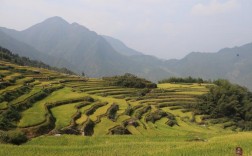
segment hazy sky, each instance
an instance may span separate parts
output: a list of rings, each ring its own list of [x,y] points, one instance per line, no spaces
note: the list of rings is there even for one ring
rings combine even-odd
[[[191,51],[213,52],[225,47],[230,47],[242,45],[246,43],[252,42],[252,0],[0,0],[0,26],[21,30],[25,29],[32,25],[42,21],[53,16],[59,16],[71,23],[76,22],[100,34],[107,35],[117,38],[124,42],[126,45],[144,53],[154,55],[164,59],[177,58],[182,58]]]

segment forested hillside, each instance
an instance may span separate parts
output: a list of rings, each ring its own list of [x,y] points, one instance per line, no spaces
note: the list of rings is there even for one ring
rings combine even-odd
[[[213,118],[217,120],[212,121],[216,123],[222,122],[228,119],[230,123],[225,126],[233,126],[234,128],[238,127],[242,129],[243,130],[252,130],[252,93],[247,90],[246,88],[236,85],[231,84],[229,81],[225,80],[218,80],[213,82],[215,85],[208,87],[210,88],[209,93],[208,93],[199,97],[200,101],[196,107],[203,114],[208,114],[209,118]]]

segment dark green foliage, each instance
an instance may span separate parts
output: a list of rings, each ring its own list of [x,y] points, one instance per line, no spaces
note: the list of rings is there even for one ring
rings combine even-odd
[[[134,111],[131,105],[129,105],[125,111],[124,114],[130,116],[131,116]]]
[[[126,127],[129,125],[131,125],[135,127],[139,126],[139,123],[134,119],[130,119],[123,121],[123,126]]]
[[[41,100],[46,97],[51,93],[57,90],[62,88],[64,86],[54,86],[56,87],[45,88],[39,92],[25,99],[25,100],[15,104],[14,106],[17,110],[21,111],[26,109],[32,106],[32,104],[40,100]]]
[[[2,115],[0,115],[0,129],[3,130],[7,130],[12,128],[15,127],[9,120]]]
[[[28,139],[24,133],[20,131],[16,130],[14,131],[8,131],[7,134],[7,143],[11,143],[14,144],[19,145],[26,142]]]
[[[9,121],[10,122],[19,120],[21,117],[21,116],[18,111],[13,108],[14,107],[9,107],[9,109],[2,114],[4,118],[8,119]]]
[[[116,116],[116,112],[120,109],[119,108],[118,104],[111,104],[113,105],[109,108],[107,114],[108,112],[108,118],[112,120],[115,120]]]
[[[143,114],[147,112],[151,109],[151,106],[145,106],[145,107],[139,110],[135,113],[135,117],[138,119],[141,119]]]
[[[146,122],[150,122],[149,121],[153,123],[157,122],[156,121],[161,119],[162,118],[167,116],[167,113],[160,109],[150,114],[146,117]]]
[[[20,57],[19,55],[15,54],[14,54],[7,49],[0,47],[0,60],[8,61],[9,62],[23,66],[29,66],[41,68],[45,68],[48,69],[53,70],[64,73],[69,74],[75,75],[75,73],[70,70],[66,68],[60,68],[52,67],[40,61],[32,60],[26,57]]]
[[[34,95],[23,101],[12,106],[8,107],[8,109],[3,112],[0,116],[0,129],[3,130],[9,130],[15,127],[16,126],[12,123],[18,121],[21,117],[20,113],[21,111],[26,109],[32,106],[32,104],[44,98],[54,91],[59,89],[63,87],[61,86],[55,86],[57,87],[46,88],[44,89],[40,92]]]
[[[178,125],[177,121],[174,115],[168,112],[164,112],[164,111],[160,109],[150,114],[146,117],[146,122],[150,122],[149,121],[153,123],[154,123],[158,120],[159,120],[164,117],[168,118],[169,119],[166,123],[167,125],[171,127],[175,125]]]
[[[48,94],[42,90],[42,91],[39,92],[25,99],[25,100],[15,104],[14,106],[17,110],[21,111],[26,109],[32,106],[33,102],[34,104],[35,102],[40,100],[46,97],[47,95],[48,97]]]
[[[115,127],[111,129],[110,128],[110,133],[113,135],[120,135],[131,134],[127,129],[121,126],[117,126]]]
[[[252,130],[252,126],[247,123],[251,123],[252,119],[252,93],[247,90],[246,88],[236,85],[231,84],[229,81],[225,80],[216,80],[218,81],[214,81],[215,86],[211,86],[210,89],[209,93],[203,95],[199,98],[199,102],[197,106],[196,107],[202,114],[206,114],[210,115],[210,118],[221,118],[226,117],[235,122],[237,127],[239,127],[245,130]]]
[[[173,127],[175,125],[179,126],[178,125],[177,121],[174,115],[168,112],[167,113],[167,118],[169,119],[166,123],[168,126]]]
[[[2,95],[3,99],[3,100],[8,102],[11,101],[16,98],[30,91],[30,88],[26,86],[23,86],[15,90],[6,92]]]
[[[141,90],[140,89],[137,93],[137,96],[144,96],[151,91],[149,88],[145,88]]]
[[[95,124],[92,120],[89,119],[85,124],[83,130],[85,136],[92,136],[94,132],[94,128]]]
[[[10,107],[0,115],[0,129],[3,130],[8,130],[14,127],[16,127],[11,123],[14,121],[18,121],[21,117],[20,113],[13,107]]]
[[[81,76],[85,77],[85,73],[83,72],[82,71]]]
[[[0,143],[6,143],[8,139],[8,136],[6,131],[1,131],[0,129]]]
[[[210,81],[206,81],[201,78],[193,78],[190,76],[188,77],[183,78],[179,77],[170,77],[170,78],[159,81],[158,83],[206,83]]]
[[[78,131],[75,129],[71,127],[66,127],[60,130],[61,135],[62,134],[65,134],[78,135],[80,134],[79,131]]]
[[[173,127],[174,125],[178,125],[177,121],[175,120],[168,120],[166,123],[168,126]]]
[[[138,78],[138,77],[132,74],[126,73],[125,75],[121,76],[107,77],[103,77],[104,80],[108,81],[108,84],[114,86],[118,86],[130,88],[157,88],[157,86],[156,84],[151,82],[147,80],[142,78]]]
[[[11,131],[0,131],[0,143],[10,143],[12,144],[19,145],[26,142],[28,139],[24,133],[18,130],[15,130]]]
[[[3,89],[11,85],[11,83],[9,82],[0,82],[0,89]]]

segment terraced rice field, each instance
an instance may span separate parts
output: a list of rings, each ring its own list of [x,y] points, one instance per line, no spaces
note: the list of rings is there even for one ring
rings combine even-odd
[[[73,76],[62,74],[44,69],[13,65],[0,61],[1,67],[0,73],[3,78],[1,81],[2,86],[0,90],[1,99],[0,106],[0,113],[4,112],[11,107],[18,107],[21,112],[21,117],[19,121],[14,124],[21,130],[31,137],[47,134],[53,135],[58,133],[65,134],[75,134],[80,136],[72,136],[66,135],[58,137],[53,136],[41,137],[36,138],[12,151],[13,145],[1,145],[0,155],[37,155],[57,155],[136,155],[176,155],[230,155],[234,147],[239,145],[246,148],[246,155],[252,155],[251,143],[252,137],[251,133],[237,133],[232,130],[240,131],[230,127],[224,128],[224,124],[212,124],[206,120],[201,119],[205,115],[195,115],[189,108],[193,105],[197,105],[197,96],[208,92],[207,86],[212,84],[159,84],[158,88],[149,90],[147,94],[141,95],[142,89],[126,88],[115,86],[110,86],[104,79],[89,79],[77,76]],[[124,136],[107,136],[117,134]],[[225,140],[233,139],[233,143]],[[94,137],[81,137],[81,135]]]

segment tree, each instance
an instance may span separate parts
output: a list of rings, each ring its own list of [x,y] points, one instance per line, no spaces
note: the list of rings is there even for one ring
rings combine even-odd
[[[83,72],[82,71],[82,76],[85,77],[85,73]]]

